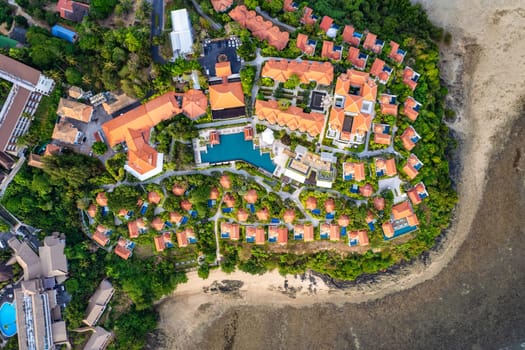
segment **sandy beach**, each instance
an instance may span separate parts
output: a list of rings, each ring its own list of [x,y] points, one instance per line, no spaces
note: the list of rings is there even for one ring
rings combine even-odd
[[[250,321],[261,327],[260,332],[269,334],[269,320],[294,324],[323,318],[328,313],[352,311],[351,315],[340,320],[348,324],[345,333],[349,338],[340,343],[321,343],[313,340],[317,331],[321,340],[325,335],[318,329],[310,333],[303,331],[291,334],[275,334],[276,339],[282,339],[282,344],[293,344],[294,339],[304,339],[304,345],[280,347],[285,348],[371,348],[362,345],[375,336],[362,326],[369,322],[365,315],[374,314],[378,315],[410,295],[427,295],[426,300],[444,301],[436,286],[451,286],[458,281],[450,280],[453,268],[460,274],[477,268],[464,263],[463,255],[482,257],[477,250],[487,248],[474,242],[485,228],[479,226],[480,215],[492,205],[502,209],[502,205],[490,202],[492,194],[484,190],[495,175],[494,164],[505,158],[507,165],[512,158],[501,151],[516,130],[513,123],[519,118],[525,94],[523,67],[525,67],[525,5],[522,1],[426,0],[420,2],[427,10],[430,19],[453,35],[451,46],[442,48],[441,73],[450,91],[449,104],[458,112],[457,120],[449,125],[458,138],[459,146],[454,174],[459,200],[453,223],[439,249],[430,253],[429,263],[416,263],[399,269],[396,274],[380,275],[374,282],[362,283],[343,290],[331,288],[316,276],[281,276],[276,272],[255,276],[240,272],[229,274],[214,270],[206,281],[199,279],[195,273],[188,274],[189,282],[178,287],[174,294],[161,301],[158,306],[161,318],[158,331],[151,339],[150,348],[166,349],[221,348],[239,349],[268,347],[261,346],[245,347],[250,338],[236,330],[243,325],[253,339],[260,339],[256,332],[250,334]],[[509,170],[509,175],[524,178],[520,146],[507,145],[507,149],[517,148],[517,155],[513,155],[516,174]],[[426,304],[416,305],[414,300],[406,308],[425,309]],[[516,217],[523,217],[523,207],[515,205]],[[391,347],[397,337],[390,335],[388,342]],[[401,319],[409,311],[399,309]],[[359,320],[362,325],[351,327],[352,322]],[[523,180],[515,192],[523,191]],[[375,348],[388,348],[386,342]],[[383,324],[385,320],[381,318],[376,324]],[[443,324],[443,328],[450,332],[449,327]],[[478,348],[485,349],[483,341]],[[287,323],[283,328],[291,330]],[[524,279],[513,281],[520,284]],[[517,338],[525,335],[516,333]],[[417,318],[407,316],[406,320]]]

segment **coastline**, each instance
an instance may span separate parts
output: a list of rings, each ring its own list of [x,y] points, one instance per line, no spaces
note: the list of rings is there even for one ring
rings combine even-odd
[[[517,41],[514,36],[519,35],[519,22],[525,20],[519,11],[512,11],[513,7],[519,1],[491,4],[483,8],[468,3],[454,4],[450,1],[435,3],[420,1],[429,11],[429,18],[452,33],[454,42],[452,46],[441,49],[441,74],[453,97],[449,102],[457,111],[457,120],[449,126],[458,137],[457,170],[456,182],[459,201],[454,213],[454,218],[437,251],[431,251],[426,261],[418,261],[401,267],[392,274],[380,274],[372,281],[357,284],[347,289],[332,289],[318,277],[308,276],[303,282],[300,277],[288,276],[288,290],[285,289],[285,278],[274,271],[256,277],[239,271],[228,275],[220,271],[212,271],[208,280],[202,280],[194,273],[188,274],[188,283],[179,286],[175,292],[161,301],[158,306],[161,317],[159,328],[163,334],[171,334],[165,344],[157,348],[175,349],[184,348],[184,344],[197,344],[211,324],[231,307],[240,305],[282,307],[311,307],[318,303],[329,303],[337,305],[352,303],[366,303],[413,287],[434,278],[452,261],[472,230],[472,225],[483,197],[491,156],[499,151],[510,132],[510,127],[519,115],[520,69],[525,58],[519,56],[524,50],[524,44]],[[497,74],[498,64],[506,64],[504,77]],[[502,33],[507,33],[506,42],[497,44],[495,51],[492,44],[502,39]],[[241,281],[219,285],[215,281]],[[465,21],[460,18],[462,14],[469,18]],[[462,28],[454,27],[461,22]],[[486,111],[493,111],[489,117]]]

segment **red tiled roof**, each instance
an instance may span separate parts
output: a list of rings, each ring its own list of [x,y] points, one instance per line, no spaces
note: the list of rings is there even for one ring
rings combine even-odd
[[[181,230],[183,231],[178,231],[176,234],[178,246],[181,247],[186,247],[188,244],[186,230]]]
[[[350,223],[350,218],[346,215],[341,215],[338,220],[338,225],[342,227],[347,227]]]
[[[291,223],[294,221],[295,217],[295,210],[293,209],[286,209],[283,215],[283,219],[285,223]]]
[[[256,212],[257,219],[260,221],[265,221],[269,220],[269,216],[270,214],[267,208],[265,207]]]
[[[394,103],[395,104],[390,104],[391,98],[393,96],[386,94],[382,94],[380,98],[380,101],[381,113],[386,115],[390,115],[397,116],[398,110],[398,105]]]
[[[222,222],[221,225],[221,232],[228,233],[231,240],[239,240],[240,236],[240,225],[236,223]]]
[[[374,207],[379,211],[384,210],[385,206],[385,199],[382,197],[377,197],[373,199]]]
[[[411,90],[415,90],[415,89],[417,86],[417,82],[413,81],[412,79],[416,73],[413,69],[407,66],[404,70],[403,73],[403,83],[405,83]]]
[[[364,246],[369,245],[369,239],[366,230],[360,230],[356,231],[350,231],[348,234],[349,240],[352,240],[357,239],[358,243],[360,246]]]
[[[255,113],[259,120],[265,120],[271,124],[277,124],[281,126],[285,126],[294,132],[296,130],[300,132],[307,133],[313,137],[318,136],[322,131],[324,124],[324,115],[316,112],[306,113],[300,108],[295,106],[290,106],[286,111],[280,110],[278,101],[272,100],[267,101],[257,100],[255,106]]]
[[[163,229],[164,225],[164,223],[161,218],[157,217],[155,217],[151,222],[151,226],[157,231],[161,231]]]
[[[181,184],[177,183],[175,184],[174,184],[172,188],[172,192],[177,196],[181,196],[184,195],[185,191],[186,191],[186,187]]]
[[[212,187],[210,191],[210,195],[209,199],[212,200],[217,200],[219,196],[219,192],[217,188],[216,187]]]
[[[413,97],[409,96],[406,100],[403,107],[402,113],[406,115],[411,121],[416,121],[417,118],[419,114],[419,112],[415,110],[415,107],[419,104]]]
[[[224,12],[232,6],[233,2],[233,0],[210,0],[213,7],[216,12]]]
[[[412,154],[410,154],[406,164],[403,168],[403,170],[411,180],[415,178],[418,175],[419,171],[414,167],[418,164],[422,165],[422,164],[419,160],[416,155]]]
[[[228,175],[224,174],[223,174],[220,179],[220,183],[223,188],[226,189],[230,189],[231,185],[231,181]]]
[[[324,40],[322,48],[321,57],[330,59],[335,60],[337,61],[341,59],[342,55],[342,48],[336,51],[335,48],[334,42]]]
[[[151,191],[153,192],[149,192],[147,198],[149,203],[158,204],[160,202],[161,198],[159,194],[155,191]]]
[[[331,17],[325,15],[322,19],[320,25],[319,24],[320,29],[326,32],[330,29],[334,21]]]
[[[376,171],[380,171],[382,170],[386,176],[393,176],[397,174],[396,163],[394,158],[387,159],[381,158],[376,158],[375,161]]]
[[[289,32],[281,32],[278,27],[274,26],[270,21],[265,21],[263,17],[256,15],[254,11],[250,11],[243,5],[239,5],[232,10],[229,14],[232,19],[237,22],[243,27],[253,33],[251,34],[261,40],[267,40],[269,45],[273,46],[278,50],[283,50],[289,42]]]
[[[416,144],[412,141],[412,137],[416,136],[417,133],[416,133],[415,129],[411,126],[409,126],[403,133],[400,138],[402,142],[404,147],[409,151],[413,149],[414,148]]]
[[[252,127],[250,126],[246,126],[244,129],[244,140],[246,141],[253,140],[254,135],[254,131]]]
[[[370,197],[373,193],[373,188],[371,184],[368,183],[363,186],[360,187],[359,190],[362,196],[366,197]]]
[[[297,10],[297,5],[294,4],[293,0],[284,0],[283,5],[283,10],[286,12],[293,12]]]
[[[374,133],[374,143],[378,144],[389,145],[390,145],[391,141],[391,135],[388,134]]]
[[[382,46],[376,44],[377,39],[377,35],[373,34],[374,33],[369,32],[366,36],[365,40],[363,44],[363,48],[370,50],[377,54],[380,54],[382,50]]]
[[[355,47],[350,47],[348,53],[348,58],[347,56],[348,61],[352,63],[352,65],[358,69],[363,70],[366,68],[366,64],[367,60],[366,58],[359,58],[360,53],[361,53],[359,49]]]
[[[286,82],[293,74],[297,75],[302,83],[309,83],[311,80],[323,85],[329,85],[332,83],[334,76],[334,69],[332,64],[328,62],[302,61],[280,59],[278,60],[272,59],[267,61],[263,67],[261,74],[262,77],[269,77],[279,82]]]
[[[248,220],[249,214],[245,209],[242,208],[238,210],[237,214],[237,218],[239,222],[244,222]]]
[[[340,239],[340,229],[339,225],[335,224],[330,224],[329,230],[330,240],[335,241],[339,241]]]
[[[246,228],[246,237],[255,237],[255,244],[259,245],[263,245],[265,242],[265,231],[264,227],[260,226],[257,227],[253,226],[249,226],[247,227]]]
[[[354,27],[350,25],[345,25],[342,36],[344,42],[348,43],[353,46],[358,47],[360,44],[361,39],[353,36],[354,32]]]
[[[205,94],[200,90],[190,89],[183,95],[182,104],[182,113],[187,117],[193,120],[197,119],[205,114],[206,114],[207,104],[208,106],[208,100]]]
[[[300,21],[302,23],[306,25],[313,25],[316,21],[316,20],[313,16],[313,10],[309,7],[305,7],[304,9],[304,13]]]
[[[389,221],[382,224],[382,226],[383,232],[386,237],[389,238],[393,237],[394,233],[394,229],[392,223]]]
[[[307,210],[313,210],[317,208],[317,200],[315,197],[309,196],[306,201],[306,205],[305,205]]]
[[[74,1],[68,0],[59,0],[56,6],[56,12],[59,12],[60,16],[65,19],[80,22],[84,16],[88,14],[89,10],[89,5],[82,3]]]
[[[176,212],[170,212],[169,217],[170,222],[178,224],[179,223],[180,223],[183,217],[180,213]]]
[[[145,224],[142,218],[141,218],[136,219],[136,220],[128,222],[127,227],[128,225],[128,229],[129,237],[132,238],[138,238],[139,236],[139,230],[145,228]]]
[[[244,199],[247,203],[251,204],[255,204],[258,198],[257,191],[253,189],[251,189],[244,195]]]
[[[212,145],[216,145],[220,144],[220,135],[218,131],[211,131],[209,134],[209,143]]]
[[[310,55],[313,55],[315,52],[317,42],[316,41],[314,45],[309,44],[309,41],[308,36],[302,33],[298,33],[296,45],[304,54]]]
[[[92,238],[93,240],[103,247],[106,246],[109,241],[109,237],[107,237],[105,233],[106,233],[107,229],[104,227],[100,225],[96,228],[98,229],[93,233]]]
[[[229,208],[233,208],[235,205],[235,199],[232,195],[231,193],[226,193],[226,195],[224,197],[223,201],[226,205]]]
[[[393,41],[390,41],[391,50],[388,56],[391,59],[400,64],[403,60],[405,55],[398,53],[399,48],[399,44]]]
[[[306,224],[303,226],[304,234],[303,232],[304,236],[303,237],[305,242],[312,241],[314,240],[314,228],[312,224]]]
[[[392,207],[392,213],[394,220],[398,220],[404,218],[406,218],[411,215],[414,214],[413,210],[409,202],[405,201]]]
[[[352,175],[353,177],[352,179],[356,181],[361,181],[365,180],[366,177],[365,172],[365,167],[363,162],[356,162],[358,163],[350,162],[345,162],[343,165],[343,175]]]
[[[117,244],[114,250],[115,254],[125,260],[126,260],[130,257],[132,252],[124,246]]]
[[[327,213],[330,213],[334,212],[335,208],[335,202],[333,198],[329,198],[327,199],[326,200],[324,204],[325,208],[325,209]]]

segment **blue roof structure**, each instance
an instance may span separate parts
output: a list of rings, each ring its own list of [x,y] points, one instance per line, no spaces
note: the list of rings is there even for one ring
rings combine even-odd
[[[75,43],[78,39],[78,34],[68,29],[58,25],[54,25],[51,29],[51,34],[56,37],[60,38],[67,41],[71,43]]]

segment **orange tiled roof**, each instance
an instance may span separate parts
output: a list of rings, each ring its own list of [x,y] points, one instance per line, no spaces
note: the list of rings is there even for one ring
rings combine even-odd
[[[215,64],[216,76],[219,77],[227,77],[231,75],[232,75],[231,66],[230,62],[229,61],[225,61],[223,62],[218,62]]]
[[[222,222],[221,225],[221,232],[228,233],[229,233],[229,238],[232,240],[239,240],[240,236],[240,225],[236,223]]]
[[[212,187],[214,188],[211,188],[210,192],[210,196],[209,198],[210,200],[214,200],[218,199],[219,196],[219,192],[217,188],[216,187]]]
[[[368,210],[367,213],[366,219],[365,220],[367,224],[372,223],[376,221],[376,217],[375,219],[373,212],[372,214],[372,211]]]
[[[390,41],[391,51],[388,56],[391,59],[400,64],[403,60],[405,56],[405,54],[401,52],[399,52],[399,44],[393,41]]]
[[[382,59],[376,58],[370,69],[370,74],[378,79],[380,83],[385,84],[387,83],[391,75],[387,72],[385,68],[386,64]]]
[[[413,149],[415,147],[416,143],[412,141],[412,137],[418,136],[415,130],[412,126],[409,126],[403,133],[400,138],[402,142],[404,147],[409,151]]]
[[[409,96],[406,100],[403,107],[402,113],[406,115],[411,121],[416,121],[417,118],[419,114],[419,112],[415,109],[419,106],[421,106],[421,104],[415,100],[412,96]]]
[[[265,221],[269,220],[269,214],[270,216],[268,209],[265,207],[256,212],[257,219],[260,221]]]
[[[86,123],[90,122],[93,111],[93,107],[79,102],[61,98],[57,110],[57,115],[77,120]]]
[[[396,163],[394,158],[387,159],[381,158],[376,158],[375,161],[376,171],[380,171],[383,170],[384,174],[387,176],[393,176],[397,174]]]
[[[115,254],[125,260],[126,260],[130,257],[132,252],[124,246],[117,244],[114,250]]]
[[[129,237],[132,238],[138,238],[139,236],[140,230],[145,228],[145,224],[142,218],[140,218],[133,221],[128,222],[127,226],[128,226]]]
[[[244,129],[244,140],[246,141],[253,140],[254,135],[254,131],[252,127],[250,126],[246,126]]]
[[[363,186],[360,187],[359,190],[362,196],[366,197],[370,197],[373,193],[373,188],[371,184],[368,183]]]
[[[185,187],[181,184],[177,183],[173,185],[172,190],[172,191],[176,196],[180,196],[184,195],[185,191],[186,191],[186,187]]]
[[[176,234],[178,246],[181,247],[186,247],[188,244],[186,230],[181,230],[183,231],[178,231]]]
[[[356,162],[358,163],[350,162],[345,162],[343,165],[343,175],[352,175],[353,177],[352,179],[356,181],[364,181],[366,177],[365,172],[365,166],[363,162]]]
[[[369,32],[366,36],[365,40],[363,44],[363,48],[370,50],[377,54],[381,53],[382,49],[382,45],[377,44],[377,35],[373,34],[374,33]]]
[[[291,209],[286,209],[283,215],[283,219],[285,223],[291,223],[294,221],[295,217],[295,210]]]
[[[417,164],[418,165],[422,166],[422,164],[415,154],[410,154],[406,164],[403,168],[403,170],[411,180],[415,178],[418,174],[419,172],[416,168]]]
[[[317,18],[313,15],[313,10],[310,8],[305,6],[303,16],[300,21],[304,24],[307,25],[312,25],[316,22]]]
[[[294,0],[284,0],[283,5],[283,10],[286,12],[293,12],[297,10],[297,5],[292,1]]]
[[[369,244],[369,239],[366,230],[359,230],[357,231],[350,231],[348,234],[349,240],[357,239],[359,245],[361,246],[365,246]]]
[[[404,218],[406,218],[414,214],[412,207],[411,208],[410,202],[406,201],[403,202],[392,207],[392,212],[393,218],[394,220],[398,220]]]
[[[189,201],[185,199],[180,202],[180,206],[183,210],[187,211],[191,210],[192,206],[192,203]]]
[[[329,85],[332,83],[334,76],[334,71],[333,66],[330,62],[298,61],[294,60],[290,61],[285,59],[278,59],[280,60],[271,59],[266,62],[262,69],[261,76],[268,77],[280,82],[286,82],[293,74],[297,75],[302,83],[309,83],[311,80],[323,85]]]
[[[232,195],[231,193],[226,193],[226,195],[224,197],[223,201],[226,205],[229,208],[233,208],[235,205],[235,199]]]
[[[149,203],[158,204],[160,201],[161,199],[160,195],[155,191],[151,191],[153,192],[149,192],[147,196],[148,200]]]
[[[161,218],[157,217],[155,217],[151,222],[151,226],[157,231],[161,231],[163,229],[164,225],[164,223]]]
[[[170,212],[169,217],[170,222],[175,223],[177,224],[181,222],[183,216],[180,213],[176,212]]]
[[[261,245],[265,243],[265,231],[264,227],[260,226],[257,227],[253,226],[250,226],[246,227],[246,237],[255,237],[255,244]]]
[[[251,189],[244,195],[244,199],[247,203],[251,204],[255,204],[258,198],[257,191],[253,189]]]
[[[313,55],[315,52],[317,42],[315,40],[314,43],[316,44],[310,44],[308,36],[302,33],[298,33],[296,45],[304,54],[309,55]]]
[[[403,81],[411,90],[415,90],[417,86],[417,81],[420,75],[411,68],[407,66],[404,70],[402,75]],[[415,79],[416,81],[413,80]]]
[[[305,224],[303,227],[304,233],[303,231],[304,236],[303,237],[305,242],[312,241],[314,240],[314,228],[312,224]]]
[[[322,48],[321,57],[330,59],[335,60],[340,60],[342,56],[342,47],[338,45],[338,50],[335,44],[334,46],[334,42],[324,40]]]
[[[338,225],[342,227],[347,227],[350,223],[350,218],[346,215],[341,215],[338,220]]]
[[[104,207],[108,205],[108,200],[106,195],[105,192],[99,192],[96,197],[96,201],[98,205]]]
[[[237,220],[240,222],[244,222],[248,220],[249,214],[245,209],[242,208],[238,210],[237,215]]]
[[[326,200],[324,204],[325,208],[325,209],[327,213],[330,213],[334,212],[335,208],[335,202],[333,198],[329,198],[327,199]]]
[[[421,199],[420,195],[424,195],[428,196],[425,186],[423,182],[421,182],[417,184],[416,183],[415,187],[407,191],[408,196],[412,204],[416,205],[422,202],[422,197]]]
[[[374,143],[378,144],[389,145],[390,145],[391,139],[391,135],[387,134],[378,133],[374,133]]]
[[[222,176],[221,174],[220,182],[221,186],[225,189],[230,189],[231,185],[231,180],[228,175],[224,174]]]
[[[157,252],[161,252],[164,251],[166,245],[164,239],[162,235],[160,235],[154,237],[154,241],[155,247]]]
[[[224,12],[232,6],[233,2],[233,0],[211,0],[211,3],[215,11],[221,13],[219,12]]]
[[[270,21],[265,21],[263,17],[256,15],[255,11],[250,11],[243,5],[238,5],[229,14],[232,19],[253,33],[251,34],[261,40],[267,40],[269,44],[279,50],[283,50],[289,42],[289,32],[281,32],[278,27],[274,26]]]
[[[343,38],[343,42],[349,43],[351,45],[357,47],[360,45],[361,38],[354,36],[354,27],[350,25],[345,25],[342,36]]]
[[[385,199],[382,197],[376,197],[373,202],[376,209],[380,211],[384,209],[385,205]]]
[[[208,106],[208,100],[205,94],[201,90],[191,89],[184,94],[182,102],[182,113],[189,118],[193,120],[197,119],[202,115],[206,114],[207,104]]]
[[[339,241],[340,239],[340,229],[339,225],[335,224],[330,224],[329,228],[329,232],[330,240],[335,241]]]
[[[305,205],[307,210],[313,210],[317,208],[317,200],[315,197],[309,196],[306,201],[306,205]]]
[[[366,66],[368,56],[366,54],[366,58],[361,58],[359,57],[361,53],[359,49],[355,47],[350,47],[348,52],[348,56],[347,58],[352,64],[352,65],[358,69],[363,70],[367,67]]]
[[[398,105],[394,102],[393,104],[392,101],[393,97],[395,100],[395,96],[386,94],[382,94],[379,100],[382,114],[389,115],[397,116],[398,110]]]
[[[341,138],[349,140],[353,138],[355,134],[363,136],[369,131],[371,124],[372,120],[371,115],[359,113],[359,114],[352,116],[353,119],[351,131],[348,134],[346,138],[342,136]],[[329,123],[331,129],[338,130],[339,132],[343,132],[343,124],[345,117],[345,112],[343,109],[332,107],[330,114]]]
[[[305,132],[314,137],[318,136],[322,131],[324,124],[324,115],[316,112],[306,113],[300,108],[295,106],[291,106],[285,111],[281,110],[277,101],[271,100],[269,101],[257,100],[255,106],[255,113],[260,120],[265,120],[272,124],[277,124],[281,126],[285,126],[293,131]]]
[[[394,229],[392,223],[389,221],[382,224],[382,227],[384,235],[388,238],[392,238],[394,234]]]
[[[97,212],[97,208],[95,204],[92,204],[88,207],[87,211],[88,215],[92,218],[94,218],[95,217]]]
[[[242,86],[240,82],[234,82],[230,83],[225,83],[213,85],[209,86],[210,99],[210,103],[212,110],[219,110],[232,108],[241,107],[245,106],[244,98],[244,94],[242,90]]]
[[[319,24],[320,29],[326,32],[330,29],[334,21],[331,17],[325,15],[322,19],[320,25]]]

